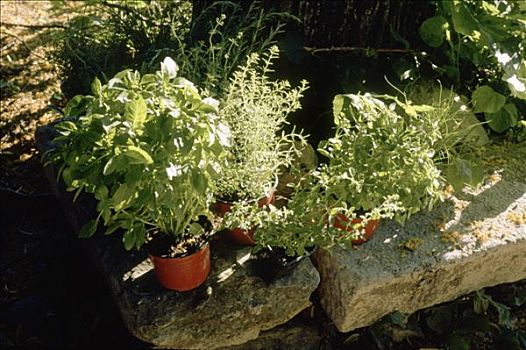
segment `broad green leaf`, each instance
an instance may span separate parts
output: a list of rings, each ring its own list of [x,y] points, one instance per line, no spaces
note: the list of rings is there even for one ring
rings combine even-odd
[[[471,98],[474,109],[474,113],[495,113],[501,109],[504,105],[506,101],[506,97],[496,92],[490,87],[486,85],[478,87],[473,93]]]
[[[207,180],[205,176],[197,172],[194,172],[194,174],[192,177],[192,184],[196,191],[201,194],[206,193],[207,189]]]
[[[138,250],[145,242],[146,240],[146,229],[144,225],[144,224],[141,223],[137,228],[137,230],[135,234],[135,246]]]
[[[124,183],[119,186],[117,190],[112,197],[112,201],[115,208],[115,210],[120,210],[124,208],[131,198],[134,192],[132,187],[131,189],[126,183]]]
[[[134,128],[140,128],[146,120],[147,112],[147,106],[145,101],[142,96],[138,96],[137,98],[130,102],[125,105],[125,112],[124,116],[126,120],[132,122]]]
[[[485,113],[485,117],[489,124],[490,128],[495,131],[500,133],[505,131],[510,128],[516,126],[518,122],[518,111],[513,103],[506,103],[500,110],[495,113]]]
[[[101,95],[102,87],[102,85],[100,81],[96,76],[91,85],[91,88],[92,94],[98,97]]]
[[[336,125],[339,125],[340,118],[340,114],[342,113],[344,102],[345,97],[342,95],[336,95],[333,100],[333,111],[334,121]]]
[[[92,236],[96,232],[97,226],[97,221],[95,220],[91,220],[84,224],[79,233],[79,237],[82,238],[88,238]]]
[[[125,233],[123,235],[123,240],[124,246],[126,250],[130,250],[134,247],[136,240],[136,235],[137,231],[134,230],[133,227],[123,232]]]
[[[56,127],[59,131],[69,132],[78,130],[77,125],[74,123],[70,121],[63,121],[59,123],[58,123]]]
[[[125,152],[123,154],[130,159],[130,163],[133,164],[144,164],[148,165],[153,163],[153,160],[149,153],[139,147],[135,146],[129,146]]]
[[[94,195],[96,199],[100,201],[101,200],[106,199],[108,196],[108,188],[104,185],[99,185],[95,190]]]
[[[452,19],[454,28],[457,33],[469,36],[473,36],[478,29],[477,23],[469,11],[462,3],[457,3],[452,12]]]
[[[64,109],[64,112],[65,116],[70,117],[75,117],[79,116],[85,112],[88,104],[90,100],[87,96],[77,95],[74,97],[69,101]]]
[[[432,47],[437,47],[441,46],[444,41],[445,36],[445,32],[448,27],[448,23],[446,19],[442,16],[435,16],[430,18],[429,18],[423,22],[420,28],[420,35],[423,40],[427,44]]]

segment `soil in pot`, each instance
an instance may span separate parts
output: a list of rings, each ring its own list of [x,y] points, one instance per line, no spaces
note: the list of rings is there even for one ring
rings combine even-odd
[[[362,244],[370,240],[374,235],[374,233],[377,228],[379,224],[379,220],[368,220],[367,224],[363,228],[364,230],[363,235],[359,238],[351,240],[352,245],[357,245]],[[349,218],[342,214],[338,214],[335,219],[334,223],[334,227],[344,231],[353,232],[354,230],[352,225],[359,224],[363,221],[361,218],[355,218],[351,220],[349,225]]]
[[[150,258],[154,265],[154,271],[158,280],[165,288],[182,292],[191,290],[196,288],[205,282],[210,271],[210,250],[208,242],[202,237],[189,237],[176,243],[170,235],[162,235],[152,240],[148,245],[148,249]]]
[[[254,239],[254,235],[255,227],[249,230],[245,230],[238,228],[234,228],[225,232],[228,240],[235,244],[246,246],[252,246],[256,244]],[[214,205],[212,209],[216,214],[222,217],[228,212],[230,212],[232,207],[234,203],[233,201],[219,200]],[[269,196],[261,198],[258,202],[258,205],[260,208],[268,205],[274,203],[275,199],[275,194],[271,193]]]
[[[300,261],[309,256],[318,248],[314,246],[306,248],[307,251],[305,255],[297,256],[291,256],[286,254],[286,249],[279,247],[271,247],[265,248],[255,253],[249,262],[250,268],[255,275],[261,278],[268,284],[273,282],[280,277],[284,275],[295,267]]]

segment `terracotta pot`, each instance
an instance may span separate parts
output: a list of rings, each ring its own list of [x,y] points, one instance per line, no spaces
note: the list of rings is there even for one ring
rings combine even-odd
[[[366,225],[364,229],[364,233],[362,238],[351,240],[352,245],[357,245],[362,244],[368,241],[373,237],[374,233],[378,226],[380,220],[369,220]],[[334,227],[343,230],[347,231],[352,232],[353,230],[352,226],[347,227],[349,221],[348,217],[342,214],[338,214],[335,219],[334,223]],[[360,218],[355,218],[351,220],[351,225],[358,224],[364,221]]]
[[[149,255],[154,265],[154,272],[159,282],[166,288],[182,292],[191,290],[196,288],[206,281],[210,270],[210,251],[208,242],[198,251],[190,255],[180,258],[167,258]]]
[[[229,240],[234,243],[240,245],[251,246],[256,244],[254,237],[255,228],[248,230],[244,230],[239,228],[235,228],[227,231],[227,235]],[[233,205],[233,203],[218,201],[214,205],[211,209],[221,217],[222,217],[228,212],[230,212]],[[269,196],[261,198],[258,202],[258,207],[263,207],[268,205],[274,203],[275,198],[275,194],[271,193]]]

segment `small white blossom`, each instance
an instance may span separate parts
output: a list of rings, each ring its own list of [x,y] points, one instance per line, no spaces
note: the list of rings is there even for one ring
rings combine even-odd
[[[161,71],[166,74],[171,78],[175,78],[177,74],[178,68],[177,64],[175,62],[172,58],[168,57],[166,57],[161,64]]]
[[[175,177],[177,177],[181,175],[182,173],[182,169],[180,166],[170,163],[170,167],[166,168],[167,175],[169,179],[170,180],[171,180]]]
[[[226,125],[222,123],[219,123],[217,130],[217,134],[219,138],[221,145],[226,146],[230,146],[230,141],[231,133],[230,128]]]

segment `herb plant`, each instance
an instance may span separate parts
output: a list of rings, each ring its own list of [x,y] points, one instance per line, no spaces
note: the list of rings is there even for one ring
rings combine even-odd
[[[187,236],[202,236],[206,231],[198,222],[203,217],[211,218],[209,207],[213,199],[214,185],[223,165],[225,150],[229,143],[229,128],[219,120],[217,102],[210,98],[202,98],[193,84],[184,78],[176,76],[177,66],[172,59],[166,58],[161,65],[161,69],[153,74],[140,75],[137,71],[125,70],[119,73],[104,86],[96,78],[92,85],[93,96],[77,96],[69,102],[65,110],[68,118],[57,125],[61,135],[55,139],[57,147],[50,153],[50,160],[60,163],[60,173],[70,191],[92,193],[97,200],[98,217],[87,223],[80,232],[81,238],[93,235],[99,222],[105,223],[107,235],[119,229],[124,229],[123,242],[126,249],[142,246],[148,236],[159,231],[171,235],[177,243]]]
[[[240,67],[234,74],[222,100],[222,107],[219,113],[221,120],[231,128],[231,146],[228,150],[227,166],[217,182],[218,196],[228,200],[247,199],[257,199],[270,192],[276,185],[279,170],[287,167],[298,152],[298,142],[303,140],[302,136],[296,133],[285,133],[284,128],[287,123],[287,116],[292,112],[300,108],[300,99],[307,85],[304,80],[298,88],[292,88],[288,81],[273,81],[268,76],[272,71],[272,62],[278,55],[278,49],[274,45],[263,57],[255,53],[250,55],[246,63]]]
[[[392,96],[373,96],[369,94],[336,95],[333,104],[336,132],[335,136],[320,144],[319,152],[329,160],[326,164],[322,164],[314,171],[302,176],[300,181],[294,186],[290,200],[281,208],[270,206],[269,210],[262,210],[253,204],[239,202],[225,218],[227,224],[243,228],[258,226],[255,232],[256,250],[268,245],[287,249],[288,254],[304,254],[309,247],[317,246],[325,248],[335,245],[349,246],[352,240],[359,238],[368,221],[384,218],[395,218],[402,223],[411,215],[423,209],[430,208],[441,198],[445,182],[444,173],[449,166],[455,166],[461,154],[457,149],[466,135],[460,128],[451,99],[446,98],[436,101],[431,105],[415,105]],[[343,214],[349,219],[349,231],[335,228],[333,224],[338,216]],[[354,218],[362,219],[359,224],[351,224]]]

